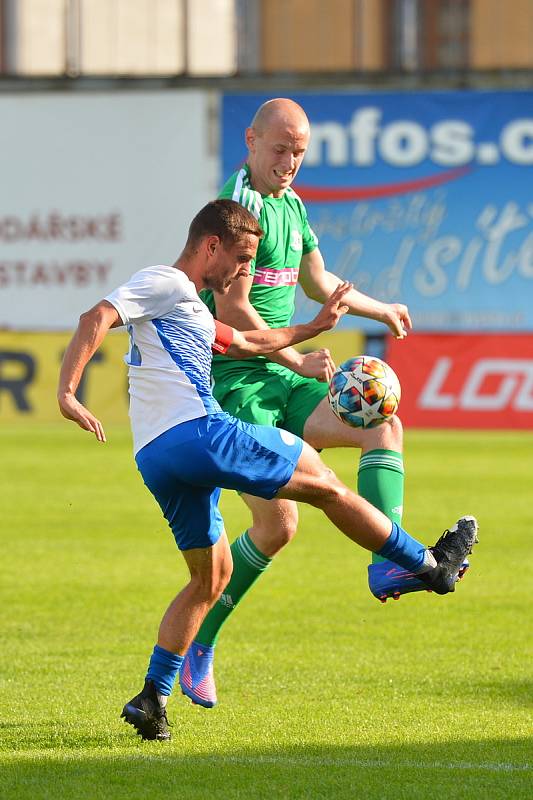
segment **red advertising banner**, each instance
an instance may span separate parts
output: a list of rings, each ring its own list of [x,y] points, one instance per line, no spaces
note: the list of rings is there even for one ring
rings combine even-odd
[[[411,334],[403,341],[390,340],[387,346],[386,359],[401,380],[402,392],[399,414],[405,427],[432,428],[507,429],[533,429],[533,335],[503,334],[463,334],[459,335],[431,334]]]

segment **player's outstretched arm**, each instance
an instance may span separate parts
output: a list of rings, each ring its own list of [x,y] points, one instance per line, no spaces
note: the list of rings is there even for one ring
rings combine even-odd
[[[99,347],[109,329],[123,324],[117,311],[108,301],[103,300],[91,309],[81,315],[78,327],[66,350],[61,367],[57,397],[61,413],[66,418],[77,423],[81,428],[95,434],[98,441],[105,442],[106,438],[102,424],[94,415],[77,400],[75,394],[87,363]]]
[[[337,286],[314,319],[310,323],[283,328],[262,330],[234,331],[233,340],[227,351],[227,355],[236,358],[248,357],[254,355],[264,355],[315,337],[320,333],[334,328],[340,318],[348,311],[348,307],[344,302],[344,297],[353,288],[349,282],[343,282]]]
[[[249,295],[253,280],[252,276],[248,278],[242,278],[232,283],[227,293],[223,295],[214,293],[217,317],[222,322],[239,331],[266,330],[270,328],[250,302]],[[267,353],[269,359],[288,368],[301,375],[323,381],[329,381],[335,369],[335,366],[328,351],[324,349],[310,353],[302,354],[292,347],[287,347],[275,352]]]
[[[387,325],[394,336],[399,339],[405,338],[412,325],[407,306],[399,303],[390,304],[381,302],[361,293],[354,288],[345,298],[350,314],[373,319]],[[326,270],[323,258],[318,248],[302,257],[299,276],[299,281],[307,296],[322,303],[341,279]]]

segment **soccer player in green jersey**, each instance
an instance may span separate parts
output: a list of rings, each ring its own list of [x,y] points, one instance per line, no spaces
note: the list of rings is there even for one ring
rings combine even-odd
[[[219,196],[238,201],[256,217],[264,232],[258,248],[253,275],[234,283],[227,295],[209,294],[204,299],[220,320],[240,330],[283,327],[289,325],[293,314],[296,285],[299,281],[306,295],[323,304],[341,280],[327,271],[303,203],[291,186],[303,160],[310,137],[309,121],[303,109],[290,99],[278,98],[261,105],[245,135],[248,152],[247,163],[228,179]],[[358,492],[392,520],[400,525],[403,505],[404,475],[402,452],[402,425],[397,416],[375,429],[353,429],[340,422],[331,411],[326,396],[334,365],[327,350],[302,355],[290,347],[266,358],[254,358],[237,361],[218,356],[213,363],[214,395],[225,411],[245,421],[276,426],[296,434],[317,449],[332,447],[355,447],[361,450],[358,474]],[[291,540],[297,529],[298,515],[296,503],[285,499],[265,500],[245,494],[241,496],[252,512],[252,526],[232,544],[233,574],[219,601],[209,613],[187,655],[180,678],[182,691],[195,702],[210,708],[216,703],[213,663],[214,648],[221,627],[254,582],[267,569],[276,553]],[[400,340],[412,326],[406,305],[382,303],[353,289],[343,298],[351,314],[381,321]],[[369,568],[369,589],[380,599],[428,588],[419,579],[395,564],[375,556]]]

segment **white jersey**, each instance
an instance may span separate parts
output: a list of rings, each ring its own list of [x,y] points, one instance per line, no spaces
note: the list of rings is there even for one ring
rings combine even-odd
[[[130,414],[135,453],[162,433],[178,424],[222,410],[211,394],[210,377],[212,349],[215,338],[215,322],[209,310],[199,297],[194,285],[180,269],[167,266],[152,266],[135,273],[130,280],[104,298],[116,308],[130,335],[130,351],[124,358],[129,367]]]

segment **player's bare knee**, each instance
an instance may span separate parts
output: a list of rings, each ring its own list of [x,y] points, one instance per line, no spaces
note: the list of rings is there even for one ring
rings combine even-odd
[[[346,498],[350,491],[345,485],[343,485],[334,475],[335,479],[328,487],[328,491],[326,494],[326,498],[327,502],[331,502],[336,503],[343,502]]]
[[[296,533],[298,522],[297,518],[285,518],[275,531],[270,531],[270,537],[271,545],[276,547],[277,551],[290,542]]]
[[[220,566],[218,573],[218,584],[217,589],[220,594],[228,583],[231,578],[233,570],[233,562],[231,558],[225,560]]]
[[[274,528],[267,529],[260,531],[251,531],[252,535],[251,538],[255,545],[262,554],[270,558],[272,557],[291,541],[297,530],[297,524],[289,524],[287,525],[281,525]]]
[[[211,606],[217,601],[228,582],[231,575],[231,570],[219,569],[213,569],[204,573],[200,572],[195,574],[191,577],[190,585],[193,591],[197,603],[206,603]]]
[[[271,557],[291,541],[297,531],[298,525],[298,509],[296,504],[291,502],[280,502],[272,501],[268,510],[263,506],[256,508],[253,515],[253,523],[248,532],[253,544],[265,555]]]
[[[374,428],[368,429],[364,432],[363,449],[365,452],[377,448],[381,448],[401,452],[403,448],[403,427],[400,419],[395,414],[384,423]]]
[[[283,509],[283,513],[280,518],[274,538],[279,549],[289,543],[297,532],[298,524],[298,511],[296,505],[291,504],[291,505]]]
[[[403,445],[403,426],[399,417],[395,415],[390,418],[387,424],[390,430],[391,447],[388,449],[393,449],[401,452]]]
[[[316,479],[314,485],[314,498],[310,502],[320,506],[324,503],[334,502],[343,498],[348,490],[337,477],[335,473],[327,467],[324,468]]]

